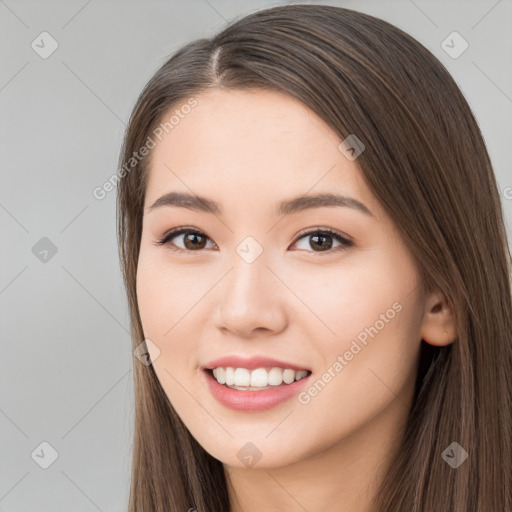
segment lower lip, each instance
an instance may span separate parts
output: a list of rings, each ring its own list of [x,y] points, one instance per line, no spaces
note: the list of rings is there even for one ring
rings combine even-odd
[[[288,400],[299,393],[311,376],[311,374],[301,379],[290,384],[282,384],[273,388],[257,391],[248,391],[231,389],[220,383],[206,370],[204,372],[210,392],[222,405],[234,410],[246,412],[255,412],[269,409],[278,405]]]

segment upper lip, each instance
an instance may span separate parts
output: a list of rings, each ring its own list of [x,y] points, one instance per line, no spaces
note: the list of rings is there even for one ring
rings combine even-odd
[[[239,357],[241,356],[230,355],[209,362],[203,366],[203,370],[212,369],[220,367],[228,367],[252,369],[268,367],[279,367],[284,369],[303,370],[311,371],[307,367],[275,359],[265,356],[254,356],[247,358]]]

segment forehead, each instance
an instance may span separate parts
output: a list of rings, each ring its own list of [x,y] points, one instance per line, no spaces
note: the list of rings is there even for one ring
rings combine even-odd
[[[173,116],[173,124],[153,152],[156,157],[169,150],[180,153],[187,153],[189,160],[195,157],[199,160],[208,150],[208,155],[222,149],[222,155],[244,158],[258,155],[259,159],[264,159],[265,155],[261,153],[261,147],[273,152],[280,147],[295,150],[285,156],[291,160],[296,153],[305,153],[303,144],[306,140],[311,151],[314,145],[323,150],[330,146],[336,150],[338,136],[304,104],[288,95],[277,91],[249,90],[226,90],[214,89],[194,96],[196,105],[181,116]],[[164,122],[170,118],[172,113],[184,109],[185,101],[173,108],[164,117]]]
[[[303,103],[281,92],[264,90],[226,90],[214,89],[194,96],[197,104],[180,117],[176,124],[158,141],[152,150],[146,193],[146,205],[151,204],[164,192],[177,190],[209,196],[215,195],[221,201],[249,203],[256,199],[270,201],[300,194],[331,191],[358,197],[362,201],[373,204],[374,200],[363,181],[356,163],[347,159],[338,149],[341,139],[331,128]],[[184,103],[171,108],[164,121]]]

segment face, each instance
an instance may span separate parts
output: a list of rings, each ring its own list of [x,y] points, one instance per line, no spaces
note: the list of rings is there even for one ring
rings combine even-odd
[[[248,466],[247,454],[259,457],[258,467],[275,467],[294,463],[332,447],[352,443],[359,434],[395,428],[404,417],[411,400],[418,361],[424,303],[418,269],[397,230],[366,185],[356,163],[337,148],[343,140],[305,105],[280,92],[211,90],[196,96],[197,103],[151,151],[137,277],[137,296],[144,333],[157,377],[182,421],[205,450],[228,466]],[[220,381],[236,378],[235,387],[247,386],[255,368],[254,389],[233,389],[216,382],[206,367],[234,368],[215,371]],[[289,201],[304,195],[310,197],[326,193],[342,197],[322,204],[317,200]],[[189,194],[204,201],[177,200],[177,195],[153,204],[168,193]],[[210,362],[231,356],[239,361]]]

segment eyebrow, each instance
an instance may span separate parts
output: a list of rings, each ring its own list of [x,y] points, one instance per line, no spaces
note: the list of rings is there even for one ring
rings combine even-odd
[[[355,209],[369,216],[373,216],[370,210],[361,202],[353,198],[331,193],[320,193],[315,195],[304,195],[282,201],[277,205],[275,213],[282,216],[291,214],[314,208],[329,207],[347,207]],[[152,205],[147,208],[148,213],[158,208],[166,206],[171,206],[185,208],[194,211],[203,212],[218,215],[222,215],[222,208],[214,201],[205,197],[184,192],[169,192],[157,199]]]

